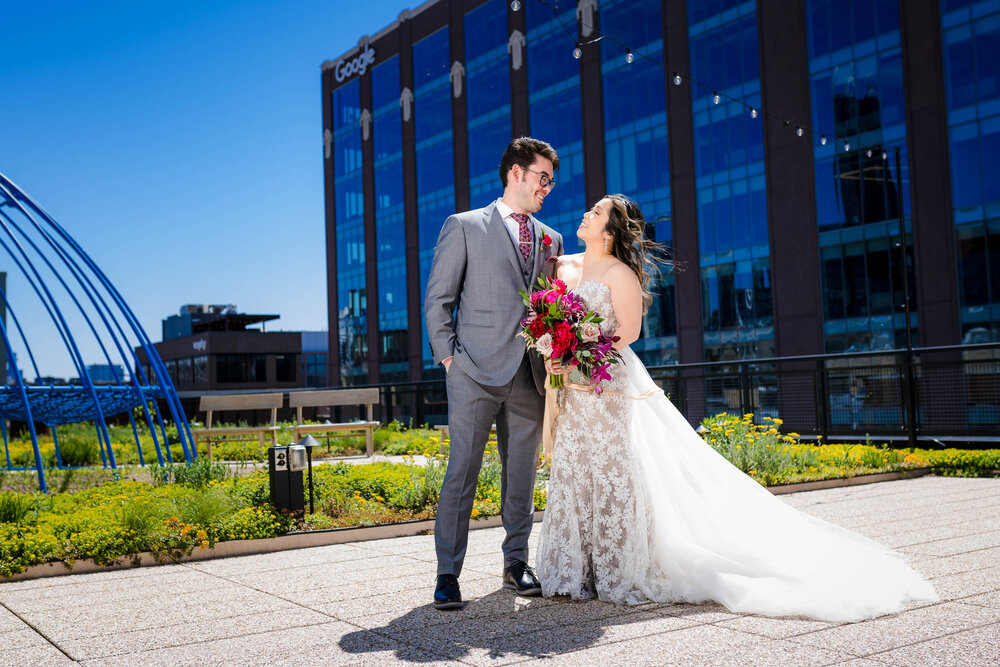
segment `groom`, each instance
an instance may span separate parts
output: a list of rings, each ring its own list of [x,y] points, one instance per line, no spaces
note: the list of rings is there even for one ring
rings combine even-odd
[[[502,156],[499,173],[504,189],[502,197],[484,208],[448,216],[437,240],[425,297],[425,314],[429,339],[435,362],[445,365],[451,455],[441,490],[435,529],[438,574],[433,606],[441,610],[463,607],[458,581],[467,547],[469,523],[484,451],[494,421],[501,464],[501,517],[505,529],[503,586],[523,595],[541,595],[541,586],[528,564],[528,538],[533,524],[533,494],[542,418],[545,370],[540,356],[526,351],[524,340],[516,336],[526,311],[517,290],[530,290],[539,274],[552,275],[554,263],[546,260],[562,254],[562,236],[545,228],[533,217],[555,185],[554,174],[560,160],[549,143],[528,137],[513,139]]]

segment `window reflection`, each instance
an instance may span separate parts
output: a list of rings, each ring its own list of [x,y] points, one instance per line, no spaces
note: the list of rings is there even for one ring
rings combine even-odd
[[[762,125],[760,120],[751,118],[742,104],[728,103],[714,104],[712,90],[694,89],[693,96],[695,165],[696,169],[704,346],[706,361],[773,355],[772,306]],[[754,3],[726,0],[688,1],[690,51],[693,77],[699,80],[724,82],[723,92],[759,108],[761,100],[756,10]]]
[[[1000,149],[1000,94],[997,63],[1000,56],[1000,6],[996,3],[975,3],[968,0],[941,0],[943,52],[949,120],[950,159],[962,342],[969,343],[1000,341],[1000,168],[995,157]]]
[[[363,384],[368,380],[366,307],[363,296],[366,284],[364,230],[364,204],[361,157],[360,98],[360,79],[356,79],[332,92],[335,115],[333,136],[335,220],[337,241],[337,298],[340,357],[340,380],[342,385]]]

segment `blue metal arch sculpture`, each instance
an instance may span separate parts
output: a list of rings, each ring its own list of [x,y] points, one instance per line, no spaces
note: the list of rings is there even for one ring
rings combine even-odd
[[[47,490],[35,423],[42,423],[53,428],[59,424],[93,420],[103,465],[117,468],[106,423],[108,417],[127,412],[135,439],[140,463],[145,463],[133,410],[140,406],[160,464],[172,460],[164,420],[155,400],[162,398],[176,426],[185,461],[190,463],[197,455],[184,412],[165,366],[135,316],[114,285],[73,238],[33,200],[4,175],[0,173],[0,246],[18,275],[40,301],[49,323],[54,326],[79,376],[80,385],[45,386],[29,337],[18,318],[19,304],[9,300],[7,290],[0,289],[0,297],[10,317],[9,325],[0,318],[0,333],[5,347],[11,383],[0,387],[0,413],[7,467],[12,468],[5,425],[7,420],[25,421],[30,432],[40,488]],[[113,385],[95,385],[89,376],[78,341],[78,334],[68,321],[74,317],[84,326],[115,376]],[[13,353],[13,333],[24,349],[37,380],[29,385]],[[149,363],[149,378],[134,350],[141,347]],[[127,380],[117,372],[114,357],[131,371]],[[62,466],[57,437],[55,441],[57,462]],[[154,420],[164,441],[162,448]]]

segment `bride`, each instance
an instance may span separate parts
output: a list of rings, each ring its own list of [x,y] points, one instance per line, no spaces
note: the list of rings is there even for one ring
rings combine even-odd
[[[642,314],[651,300],[646,269],[651,242],[643,237],[645,221],[637,205],[622,195],[608,195],[585,214],[576,234],[586,246],[585,252],[558,258],[557,276],[605,319],[601,326],[605,335],[617,335],[622,362],[610,367],[612,377],[601,394],[568,382],[560,392],[547,501],[536,568],[545,596],[566,595],[576,599],[594,598],[619,603],[716,601],[731,610],[777,616],[802,615],[830,621],[859,620],[901,610],[906,602],[937,599],[933,588],[897,554],[860,535],[792,509],[730,463],[703,441],[656,385],[628,345],[639,338]],[[565,367],[549,364],[550,372],[566,373]]]

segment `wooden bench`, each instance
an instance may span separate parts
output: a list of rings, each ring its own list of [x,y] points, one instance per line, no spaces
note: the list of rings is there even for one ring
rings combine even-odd
[[[449,424],[442,424],[440,425],[435,425],[434,429],[438,429],[440,441],[439,446],[439,451],[441,454],[445,454],[445,442],[450,439]],[[496,424],[494,423],[491,427],[490,436],[488,437],[495,439],[496,437]]]
[[[265,437],[270,436],[271,445],[277,445],[277,432],[279,428],[276,423],[277,409],[283,405],[283,393],[265,393],[261,394],[231,394],[207,395],[200,397],[199,410],[206,412],[205,428],[191,429],[196,450],[199,440],[205,441],[208,461],[212,461],[212,450],[213,442],[258,440],[262,451],[265,449]],[[269,426],[249,427],[234,427],[212,428],[213,411],[232,410],[263,410],[270,409],[270,422]]]
[[[289,392],[289,407],[296,407],[296,425],[292,427],[294,438],[297,441],[306,434],[331,434],[335,437],[349,436],[360,431],[365,434],[367,456],[371,457],[374,453],[374,428],[380,425],[378,421],[373,421],[373,405],[380,402],[379,389],[370,387],[369,389],[347,389]],[[303,407],[330,407],[352,405],[367,405],[367,421],[315,424],[305,424],[303,418]]]

